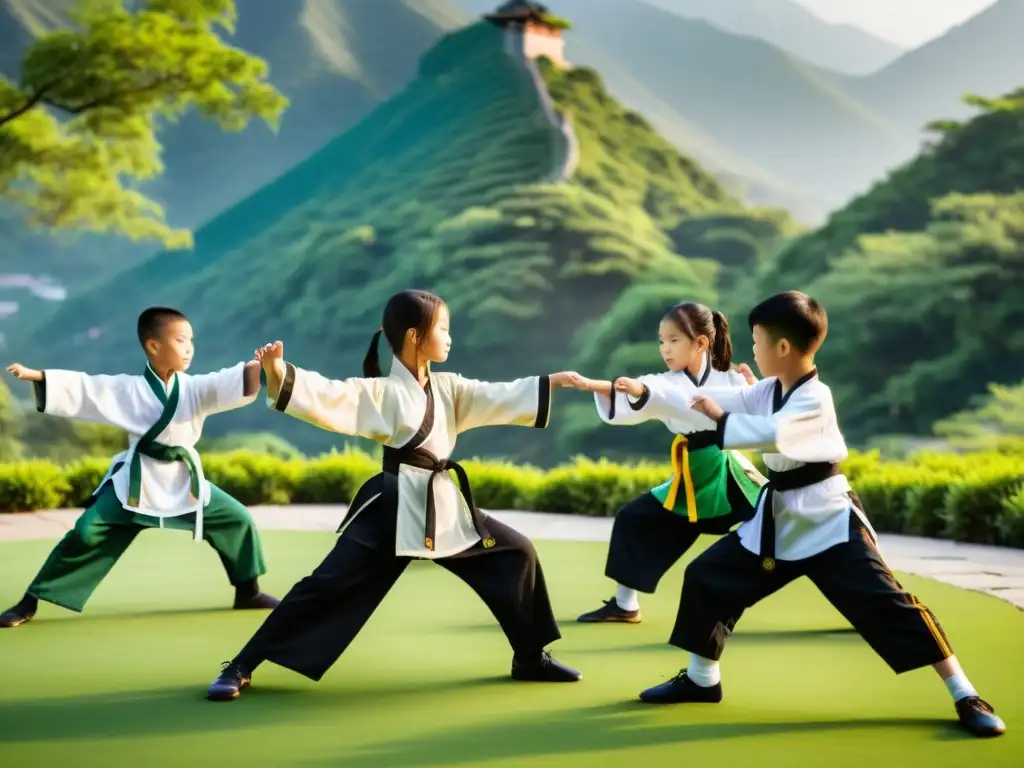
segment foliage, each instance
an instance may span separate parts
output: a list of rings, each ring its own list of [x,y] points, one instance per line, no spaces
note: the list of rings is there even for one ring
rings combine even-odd
[[[935,433],[946,438],[951,445],[957,448],[974,451],[985,450],[1024,454],[1024,381],[1014,386],[991,384],[987,396],[974,398],[974,408],[963,410],[934,424]]]
[[[0,195],[30,210],[29,223],[48,228],[117,232],[134,238],[158,239],[170,246],[188,246],[189,233],[169,228],[160,206],[125,184],[126,180],[147,180],[162,171],[156,134],[160,121],[176,121],[192,107],[230,131],[242,130],[253,116],[275,125],[287,101],[268,81],[266,62],[223,43],[217,29],[231,33],[236,20],[233,0],[150,0],[135,14],[126,10],[120,0],[89,0],[73,15],[78,27],[50,32],[31,46],[24,57],[18,86],[0,78]],[[62,122],[53,112],[68,118]]]
[[[818,356],[821,369],[827,370],[840,412],[854,440],[896,428],[925,435],[935,421],[955,411],[989,382],[1024,379],[1024,242],[1024,192],[1009,196],[951,195],[934,202],[932,220],[922,232],[862,236],[855,248],[833,264],[831,271],[807,289],[828,309],[834,342],[826,342]]]
[[[494,380],[564,368],[573,355],[574,330],[603,316],[630,283],[672,275],[680,286],[700,286],[714,275],[705,262],[717,248],[695,243],[683,259],[669,234],[693,217],[718,215],[735,225],[747,210],[696,163],[678,153],[642,120],[610,98],[597,74],[585,69],[564,72],[540,65],[557,109],[569,116],[581,149],[580,165],[568,181],[556,178],[567,148],[561,125],[546,115],[529,72],[502,48],[500,30],[482,22],[443,38],[421,61],[419,78],[353,129],[242,204],[198,230],[194,253],[158,256],[81,299],[68,301],[36,338],[47,339],[46,354],[61,365],[86,367],[96,358],[120,368],[133,364],[132,326],[142,302],[184,306],[202,338],[201,353],[211,366],[228,365],[270,333],[285,340],[289,355],[297,364],[337,376],[356,374],[387,297],[396,290],[414,285],[438,291],[451,304],[455,348],[449,365],[467,375]],[[213,430],[274,430],[308,453],[338,444],[341,439],[254,408],[219,417]],[[459,440],[464,451],[550,464],[550,441],[524,430],[504,430]],[[65,329],[72,325],[99,328],[99,340],[76,346]],[[110,293],[131,298],[112,308]],[[556,408],[552,422],[556,431],[564,421]]]
[[[996,454],[920,454],[900,462],[883,462],[877,453],[851,455],[842,465],[877,530],[940,537],[964,541],[1024,547],[1024,469],[1017,458]],[[580,457],[568,464],[545,471],[535,467],[478,459],[465,461],[477,505],[485,509],[517,509],[603,517],[612,516],[622,505],[665,480],[670,474],[670,466],[662,463],[616,464],[604,459],[595,461]],[[204,455],[204,470],[211,481],[246,504],[350,503],[360,485],[379,470],[379,457],[351,450],[304,460],[286,459],[246,452]],[[43,462],[0,463],[0,513],[61,506],[74,507],[97,485],[107,468],[106,459],[86,459],[64,466]]]
[[[258,433],[233,433],[218,437],[205,437],[200,440],[196,447],[201,453],[229,453],[240,452],[270,455],[282,459],[295,459],[302,458],[303,454],[293,445],[275,433],[265,432]]]
[[[1024,164],[1018,160],[1024,156],[1024,88],[993,100],[970,96],[965,100],[979,109],[978,115],[964,122],[948,121],[931,125],[937,139],[915,158],[889,173],[885,179],[832,215],[823,227],[798,239],[766,262],[753,281],[753,291],[740,300],[745,307],[752,299],[795,288],[804,289],[814,280],[827,273],[834,262],[856,245],[864,234],[883,234],[890,231],[909,232],[924,230],[932,219],[932,201],[953,194],[1013,194],[1024,187]]]

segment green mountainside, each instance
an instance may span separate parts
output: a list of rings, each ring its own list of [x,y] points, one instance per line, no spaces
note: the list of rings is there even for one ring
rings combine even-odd
[[[606,313],[633,282],[648,280],[670,282],[677,301],[731,279],[792,224],[778,211],[747,210],[698,165],[659,136],[641,116],[623,109],[606,91],[597,74],[585,68],[559,72],[543,61],[536,69],[504,52],[499,30],[481,22],[445,37],[423,58],[415,81],[318,153],[197,231],[195,252],[162,254],[118,277],[102,290],[71,299],[28,345],[35,365],[62,365],[91,370],[134,370],[140,363],[134,335],[134,316],[146,304],[167,303],[185,308],[197,329],[198,365],[204,369],[232,363],[266,340],[284,339],[290,360],[335,376],[355,375],[389,294],[415,285],[438,291],[452,306],[455,346],[450,367],[467,375],[500,380],[567,367],[576,356],[579,330]],[[522,429],[466,437],[461,452],[513,455],[541,462],[556,459],[551,438]],[[335,438],[254,408],[212,421],[212,430],[270,429],[307,448],[339,443]],[[83,341],[79,333],[95,327],[95,340]],[[565,417],[558,411],[552,424],[558,431]]]
[[[830,312],[830,337],[819,356],[821,370],[832,385],[842,416],[853,439],[888,433],[929,433],[932,423],[962,408],[971,396],[984,394],[989,383],[1016,383],[1024,376],[1024,133],[1024,93],[1022,89],[995,100],[970,99],[978,114],[964,123],[950,122],[936,128],[939,135],[930,148],[834,215],[823,228],[798,239],[765,260],[750,281],[724,299],[739,318],[759,298],[779,290],[798,288],[812,293]]]
[[[405,85],[415,74],[419,59],[445,32],[464,23],[464,15],[448,0],[257,0],[238,2],[238,25],[231,42],[268,61],[272,81],[291,101],[277,134],[262,124],[254,124],[241,133],[224,133],[212,123],[191,114],[159,134],[164,150],[165,173],[142,187],[144,192],[163,204],[172,225],[196,227],[289,169],[365,116],[373,108]],[[23,271],[27,265],[33,275],[51,275],[73,295],[154,254],[158,246],[90,235],[51,237],[27,231],[0,213],[0,274]],[[74,0],[0,0],[0,76],[15,77],[22,52],[35,36],[59,25]],[[0,299],[21,301],[23,310],[0,324],[9,339],[51,307],[50,303],[34,301],[31,293],[0,288]]]

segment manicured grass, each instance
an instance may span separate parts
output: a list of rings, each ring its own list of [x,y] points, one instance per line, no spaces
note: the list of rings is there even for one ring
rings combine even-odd
[[[208,683],[263,619],[261,615],[224,610],[232,596],[213,552],[175,532],[146,532],[99,589],[82,617],[46,605],[30,626],[0,632],[0,747],[6,765],[309,765],[334,767],[687,765],[830,766],[1019,766],[1024,764],[1024,662],[1024,614],[993,598],[910,577],[905,580],[942,620],[973,682],[1007,721],[1010,734],[988,742],[962,736],[945,688],[930,669],[895,677],[805,580],[756,607],[743,619],[723,661],[726,700],[722,705],[653,707],[636,702],[638,691],[676,673],[685,655],[664,643],[672,625],[683,565],[670,572],[657,595],[643,599],[644,623],[632,626],[577,625],[573,618],[612,593],[603,573],[604,544],[538,543],[565,638],[553,646],[556,657],[585,671],[584,682],[565,685],[520,684],[507,679],[511,651],[486,609],[460,581],[427,563],[415,563],[347,653],[319,685],[271,665],[258,669],[253,690],[237,702],[216,705],[203,699]],[[271,570],[264,587],[279,595],[315,565],[334,542],[330,534],[268,532],[265,537]],[[11,603],[41,563],[52,542],[0,543],[0,602]]]

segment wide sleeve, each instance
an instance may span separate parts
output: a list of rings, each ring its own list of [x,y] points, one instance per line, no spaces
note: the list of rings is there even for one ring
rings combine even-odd
[[[43,370],[43,381],[33,383],[37,410],[41,413],[88,422],[106,424],[130,431],[138,427],[140,407],[136,386],[138,377],[127,375],[90,375],[80,372],[56,369]]]
[[[389,440],[394,430],[385,413],[384,397],[385,391],[384,380],[380,378],[351,378],[343,380],[331,380],[315,372],[306,370],[286,362],[284,379],[276,399],[267,399],[272,408],[329,431],[381,441]]]
[[[718,422],[717,429],[720,447],[728,449],[757,449],[777,451],[791,459],[807,463],[841,461],[847,457],[848,451],[838,425],[830,393],[825,387],[804,387],[797,389],[778,413],[758,414],[726,412]]]
[[[659,402],[651,400],[651,392],[675,388],[693,389],[688,380],[677,377],[673,380],[666,373],[641,375],[636,380],[645,386],[644,392],[639,398],[635,398],[626,393],[613,390],[610,395],[594,392],[595,405],[599,416],[604,423],[617,426],[631,426],[650,421],[666,420],[669,409],[661,407]]]
[[[460,433],[470,429],[489,426],[519,426],[546,428],[549,422],[551,403],[551,392],[550,377],[546,375],[523,378],[508,382],[493,383],[469,379],[457,374],[452,381],[456,428]]]
[[[763,396],[763,381],[756,385],[739,388],[724,387],[716,388],[697,388],[686,379],[653,377],[645,382],[644,411],[648,419],[659,419],[675,431],[691,432],[716,429],[715,422],[692,407],[694,399],[699,396],[711,398],[725,410],[735,409],[743,413],[753,409],[758,399]]]
[[[234,366],[211,373],[191,376],[187,380],[198,401],[200,413],[205,416],[239,408],[251,404],[258,396],[258,386],[251,393],[247,394],[246,378],[247,374],[246,363],[239,363]]]

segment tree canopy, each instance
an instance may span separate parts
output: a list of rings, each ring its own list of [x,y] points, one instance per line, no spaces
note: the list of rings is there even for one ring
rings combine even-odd
[[[26,212],[29,225],[52,230],[83,230],[156,240],[171,248],[191,246],[191,232],[170,227],[160,206],[133,187],[163,171],[157,134],[162,121],[175,121],[192,108],[217,121],[224,130],[239,131],[253,118],[261,118],[274,128],[288,101],[267,81],[268,67],[264,61],[225,43],[218,33],[233,33],[236,16],[234,0],[146,0],[137,11],[128,11],[120,0],[83,0],[71,15],[73,26],[43,36],[25,52],[18,84],[0,78],[0,196]]]

